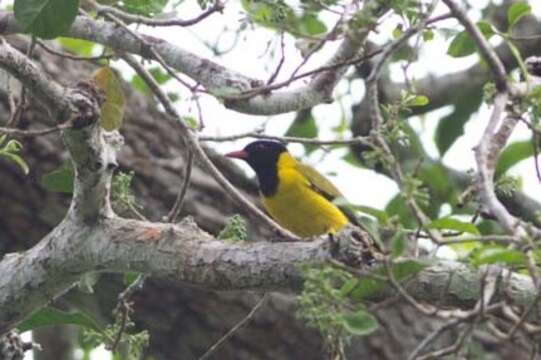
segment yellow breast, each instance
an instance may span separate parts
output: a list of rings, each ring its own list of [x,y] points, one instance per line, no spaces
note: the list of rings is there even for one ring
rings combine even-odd
[[[278,175],[279,181],[278,188],[275,194],[269,197],[263,196],[263,204],[272,217],[282,226],[300,237],[308,237],[337,232],[339,230],[348,223],[347,217],[332,203],[311,188],[309,181],[295,168],[296,160],[286,153],[281,156],[278,162]]]

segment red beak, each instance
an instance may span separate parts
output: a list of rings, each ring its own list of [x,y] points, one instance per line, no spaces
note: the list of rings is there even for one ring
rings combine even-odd
[[[225,154],[226,157],[239,159],[246,160],[248,159],[249,155],[245,150],[239,150],[241,151],[236,151]]]

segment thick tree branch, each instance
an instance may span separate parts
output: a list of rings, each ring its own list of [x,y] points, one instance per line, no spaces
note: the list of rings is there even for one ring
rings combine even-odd
[[[135,271],[218,290],[246,289],[277,290],[299,289],[301,282],[298,266],[309,262],[320,263],[331,257],[329,248],[323,241],[272,244],[267,242],[235,245],[216,240],[198,228],[192,221],[186,220],[178,224],[157,224],[113,217],[103,218],[97,222],[89,225],[73,221],[69,216],[35,247],[22,254],[10,254],[0,262],[0,271],[3,275],[0,281],[0,334],[33,311],[61,295],[73,285],[83,273],[94,271]]]
[[[10,254],[0,262],[0,271],[3,275],[0,279],[0,334],[12,327],[23,318],[40,307],[45,305],[68,290],[82,274],[92,271],[109,271],[113,272],[134,271],[217,290],[234,290],[247,289],[260,290],[299,291],[302,281],[299,266],[303,264],[321,264],[332,258],[330,243],[323,239],[310,242],[282,243],[261,242],[241,244],[231,244],[219,241],[201,230],[189,219],[177,224],[152,223],[111,217],[90,225],[75,223],[68,219],[64,221],[35,247],[22,254]],[[424,270],[408,284],[408,289],[417,299],[442,306],[469,307],[480,298],[480,280],[484,272],[453,261],[440,261]],[[526,306],[535,298],[535,289],[529,277],[517,274],[503,275],[498,288],[498,297],[507,296],[515,305]],[[377,300],[390,296],[387,291],[373,296]]]
[[[85,16],[78,16],[66,36],[92,41],[111,47],[116,51],[136,54],[146,58],[152,58],[149,45],[160,55],[169,66],[183,73],[202,85],[211,93],[227,98],[223,93],[236,94],[253,90],[264,85],[264,81],[248,77],[169,43],[161,39],[145,35],[140,35],[145,43],[136,38],[128,31],[109,22],[99,20],[95,20]],[[314,77],[310,83],[293,90],[285,90],[257,96],[246,99],[226,101],[227,106],[238,111],[252,114],[263,115],[278,114],[308,108],[324,102],[330,101],[330,96],[334,87],[345,71],[345,67],[341,69],[323,72]],[[336,53],[326,64],[332,64],[353,58],[363,45],[369,29],[362,29],[349,32]],[[0,34],[22,33],[22,29],[17,23],[12,12],[0,12]]]

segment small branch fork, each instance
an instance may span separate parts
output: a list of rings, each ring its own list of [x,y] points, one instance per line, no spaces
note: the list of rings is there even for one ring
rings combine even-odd
[[[216,0],[212,6],[211,6],[199,15],[191,19],[186,20],[178,19],[159,19],[146,17],[144,16],[127,13],[115,7],[103,5],[93,2],[91,2],[95,9],[98,15],[112,14],[128,24],[132,24],[132,23],[145,25],[155,27],[165,27],[174,26],[185,27],[192,26],[204,20],[212,14],[223,11],[225,7],[225,3],[220,0]]]

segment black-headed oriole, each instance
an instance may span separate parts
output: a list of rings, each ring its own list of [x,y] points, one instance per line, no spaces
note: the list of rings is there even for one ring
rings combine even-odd
[[[247,162],[256,173],[258,178],[260,191],[264,206],[268,212],[280,225],[301,237],[308,237],[337,232],[349,222],[357,223],[352,214],[333,203],[333,200],[343,196],[339,190],[327,179],[311,166],[303,164],[294,158],[283,144],[278,142],[261,140],[250,143],[242,150],[226,154],[227,157],[241,159]]]

